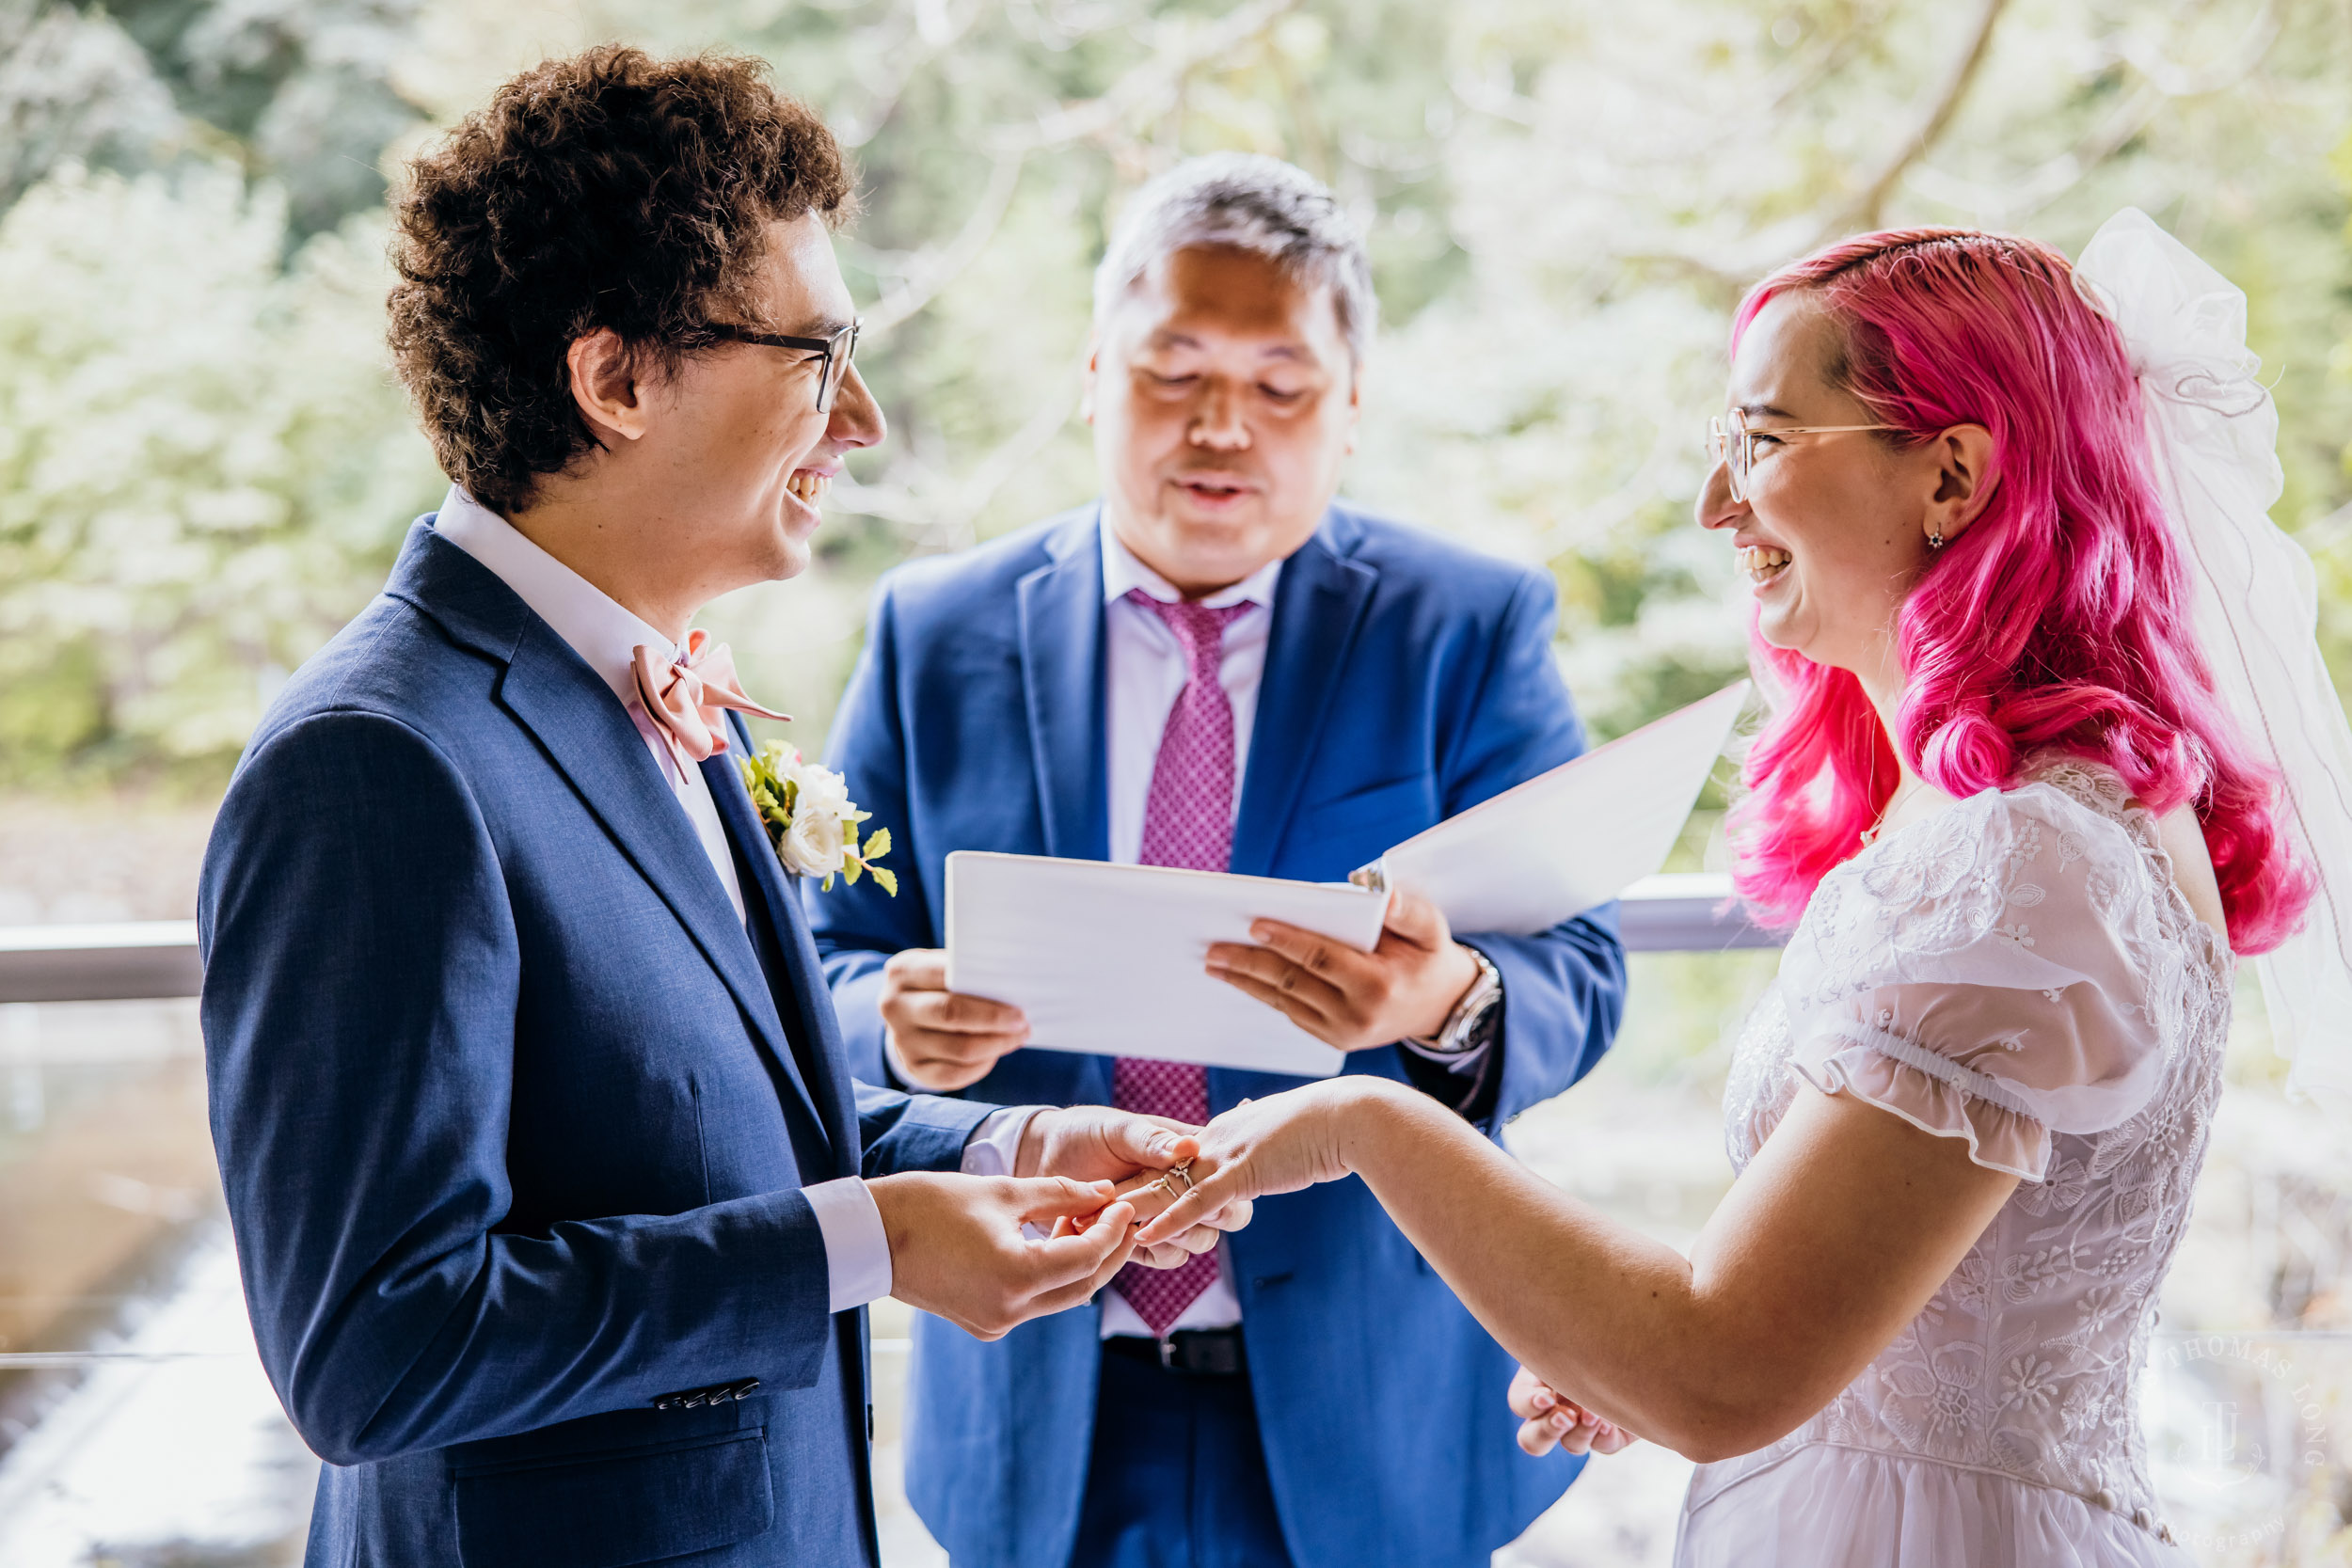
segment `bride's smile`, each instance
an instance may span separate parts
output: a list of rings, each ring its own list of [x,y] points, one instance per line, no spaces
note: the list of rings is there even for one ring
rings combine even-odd
[[[1860,673],[1872,689],[1891,691],[1901,683],[1887,632],[1903,600],[1942,546],[1963,532],[1998,488],[1990,436],[1979,425],[1963,422],[1924,440],[1886,429],[1842,382],[1847,348],[1836,323],[1808,291],[1771,297],[1737,339],[1726,416],[1717,421],[1718,463],[1696,504],[1702,527],[1732,531],[1739,567],[1755,598],[1756,631],[1768,644]]]
[[[1788,551],[1771,545],[1736,541],[1740,570],[1758,592],[1780,580],[1794,559]]]

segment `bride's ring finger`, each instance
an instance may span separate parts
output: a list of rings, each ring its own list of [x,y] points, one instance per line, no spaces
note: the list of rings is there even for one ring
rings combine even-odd
[[[1169,1199],[1171,1203],[1190,1192],[1194,1183],[1188,1170],[1191,1161],[1187,1160],[1162,1172],[1160,1177],[1136,1190],[1136,1196],[1156,1192]],[[1173,1184],[1173,1178],[1183,1177],[1184,1185],[1181,1191]]]

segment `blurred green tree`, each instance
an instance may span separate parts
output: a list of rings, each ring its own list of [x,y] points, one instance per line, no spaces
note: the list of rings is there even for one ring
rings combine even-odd
[[[1585,0],[682,0],[655,11],[595,0],[478,7],[457,0],[151,0],[110,11],[0,0],[0,39],[39,37],[50,81],[89,84],[77,98],[0,68],[0,124],[22,128],[0,175],[26,192],[5,231],[30,293],[1,304],[0,451],[29,450],[19,412],[61,386],[119,380],[126,405],[201,409],[220,449],[198,461],[81,415],[40,414],[41,462],[96,464],[122,494],[103,515],[195,519],[234,451],[275,452],[272,522],[212,533],[173,614],[173,679],[121,676],[125,651],[162,611],[126,590],[144,567],[108,529],[76,524],[39,463],[0,461],[0,669],[42,695],[0,703],[0,772],[225,766],[256,689],[373,590],[400,525],[434,493],[380,367],[369,214],[402,154],[532,58],[614,37],[670,52],[717,45],[759,52],[837,127],[862,165],[869,213],[840,250],[871,322],[867,364],[894,436],[837,488],[818,569],[797,583],[739,594],[712,610],[753,680],[791,706],[813,751],[852,653],[871,578],[908,553],[954,549],[1087,498],[1094,466],[1078,408],[1092,261],[1125,194],[1184,154],[1236,146],[1291,157],[1330,181],[1368,230],[1386,312],[1351,494],[1486,547],[1549,565],[1562,583],[1564,665],[1601,732],[1613,733],[1712,687],[1741,665],[1743,626],[1727,551],[1687,525],[1704,418],[1720,397],[1727,311],[1756,275],[1821,240],[1874,224],[1955,222],[2021,230],[2074,248],[2118,205],[2143,205],[2246,286],[2282,409],[2289,492],[2278,515],[2320,558],[2335,668],[2352,675],[2352,152],[2351,39],[2340,0],[1660,0],[1634,9]],[[213,323],[214,349],[187,355],[54,319],[146,291]],[[252,562],[305,561],[304,588],[262,600],[199,588],[209,571],[234,582]],[[189,207],[178,240],[103,230],[169,202]],[[249,237],[235,266],[194,257],[202,224]],[[57,608],[101,599],[121,617],[102,639]],[[201,723],[153,721],[200,686],[216,693]],[[230,158],[248,188],[230,211],[210,158]],[[75,266],[105,280],[99,293],[48,276]],[[250,232],[277,225],[278,271]]]
[[[394,90],[387,73],[418,17],[414,0],[0,0],[0,117],[10,155],[0,166],[0,205],[13,198],[50,168],[70,160],[135,172],[194,159],[231,157],[249,177],[283,188],[290,246],[381,203],[387,185],[378,159],[387,143],[417,124],[418,110]]]
[[[286,209],[276,186],[252,187],[235,167],[132,176],[68,167],[38,185],[0,219],[0,767],[16,781],[165,773],[216,783],[279,679],[345,619],[388,565],[398,521],[431,492],[432,460],[380,363],[381,224],[366,216],[304,245],[294,266],[283,265]]]

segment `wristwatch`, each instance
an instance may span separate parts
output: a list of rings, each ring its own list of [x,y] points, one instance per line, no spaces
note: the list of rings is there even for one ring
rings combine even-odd
[[[1488,1044],[1502,999],[1502,987],[1500,974],[1489,959],[1476,948],[1467,948],[1477,966],[1478,974],[1435,1035],[1427,1037],[1414,1037],[1407,1041],[1423,1054],[1435,1057],[1457,1057]]]

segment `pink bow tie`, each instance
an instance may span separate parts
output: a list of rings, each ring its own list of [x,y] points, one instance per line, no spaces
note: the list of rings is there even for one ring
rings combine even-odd
[[[724,643],[711,643],[705,629],[690,629],[682,655],[666,668],[657,668],[653,648],[640,643],[632,650],[635,682],[649,720],[661,730],[684,768],[728,750],[722,710],[732,709],[787,721],[789,715],[767,709],[752,701],[739,688],[729,649]]]

